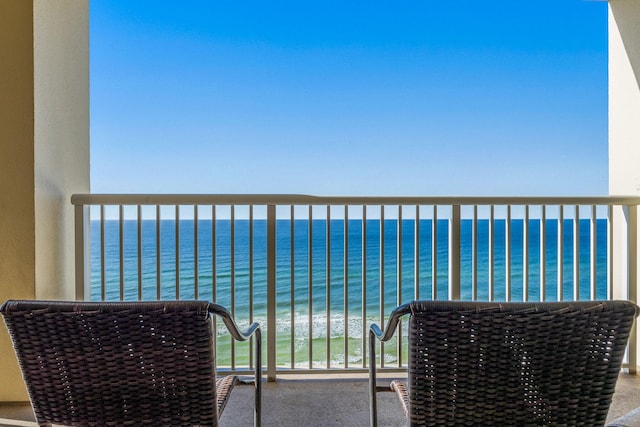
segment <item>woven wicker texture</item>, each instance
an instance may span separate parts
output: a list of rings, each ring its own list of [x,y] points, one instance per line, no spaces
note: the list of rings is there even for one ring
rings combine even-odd
[[[222,393],[217,397],[211,323],[208,302],[91,303],[12,302],[5,303],[2,309],[22,370],[37,420],[41,424],[51,423],[77,426],[128,425],[181,426],[215,426],[218,422],[218,407],[222,409],[235,379],[226,379],[219,383]]]
[[[406,417],[408,417],[409,411],[409,396],[406,383],[402,381],[397,380],[391,382],[390,386],[391,390],[395,391],[402,404],[403,411]]]
[[[457,425],[518,426],[593,426],[604,425],[632,324],[637,312],[636,305],[625,302],[545,303],[534,304],[454,303],[417,301],[412,303],[409,324],[408,413],[410,425],[449,426]],[[402,388],[396,385],[395,390],[401,394]]]
[[[238,382],[238,376],[228,375],[223,377],[216,380],[217,407],[218,414],[221,415],[229,399],[231,391]]]

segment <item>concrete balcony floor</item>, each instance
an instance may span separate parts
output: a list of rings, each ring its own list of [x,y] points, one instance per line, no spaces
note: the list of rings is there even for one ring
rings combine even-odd
[[[265,427],[278,426],[331,427],[361,426],[366,427],[369,423],[367,378],[361,376],[319,377],[308,376],[281,376],[276,383],[264,383],[262,420]],[[251,426],[253,413],[253,388],[248,386],[238,386],[234,390],[221,420],[221,426]],[[621,373],[609,413],[608,422],[613,420],[640,406],[640,377]],[[405,426],[402,411],[394,393],[378,393],[379,423],[382,426]],[[28,404],[0,404],[0,426],[33,426],[34,417]],[[384,377],[380,382],[388,380]]]

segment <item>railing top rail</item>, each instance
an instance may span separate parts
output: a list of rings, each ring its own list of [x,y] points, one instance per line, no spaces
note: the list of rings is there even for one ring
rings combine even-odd
[[[72,204],[77,205],[233,205],[630,205],[640,205],[640,197],[636,196],[319,196],[292,194],[74,194],[71,198]]]

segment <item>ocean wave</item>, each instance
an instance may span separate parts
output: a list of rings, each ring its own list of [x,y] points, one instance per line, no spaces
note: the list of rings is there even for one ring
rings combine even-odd
[[[372,317],[365,318],[364,323],[361,316],[349,316],[346,320],[343,314],[334,314],[328,317],[324,314],[315,314],[310,317],[306,314],[302,313],[294,313],[293,324],[293,328],[290,314],[285,315],[281,315],[276,318],[276,337],[279,339],[287,338],[290,342],[293,330],[293,341],[299,344],[308,342],[311,337],[312,340],[323,339],[328,339],[333,340],[344,339],[347,334],[350,339],[361,340],[363,336],[367,337],[370,325],[374,323],[380,325],[379,319]],[[268,326],[266,317],[255,317],[252,321],[260,323],[264,333],[268,333]],[[228,334],[224,328],[217,328],[216,332],[219,337]],[[236,319],[238,324],[244,325],[248,325],[249,320],[245,318]],[[401,331],[403,337],[407,337],[407,328],[402,327]],[[345,324],[347,328],[345,331]],[[311,329],[311,336],[309,333]]]

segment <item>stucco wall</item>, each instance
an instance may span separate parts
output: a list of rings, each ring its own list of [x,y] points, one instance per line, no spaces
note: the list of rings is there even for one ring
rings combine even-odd
[[[0,95],[0,171],[0,301],[12,298],[33,298],[35,294],[35,240],[34,175],[33,54],[32,2],[21,0],[1,0],[0,5]],[[24,400],[26,393],[6,329],[0,326],[0,376],[2,383],[0,390],[0,400]]]
[[[0,301],[22,298],[74,298],[73,208],[69,199],[73,192],[89,192],[89,91],[88,0],[0,0]],[[6,329],[0,326],[0,401],[25,401],[27,396]]]
[[[640,195],[640,3],[636,0],[609,0],[609,190],[611,195]],[[626,298],[640,295],[637,281],[627,274],[627,268],[634,267],[633,263],[627,265],[627,244],[626,231],[623,227],[626,221],[619,209],[614,216],[614,243],[615,241],[613,278],[617,291],[614,298]],[[636,357],[640,356],[640,328],[636,328],[636,345],[634,349]],[[637,216],[637,210],[633,208],[635,212],[626,212],[627,217]],[[635,243],[640,238],[635,229]],[[640,255],[635,265],[640,265]],[[629,283],[629,292],[624,291]]]
[[[640,194],[640,28],[640,2],[633,0],[611,0],[609,4],[609,186],[610,194],[622,194],[627,195]]]
[[[35,148],[36,288],[36,297],[40,299],[71,299],[75,298],[74,285],[74,237],[73,208],[70,201],[72,193],[89,193],[89,14],[87,1],[69,0],[34,0]]]

